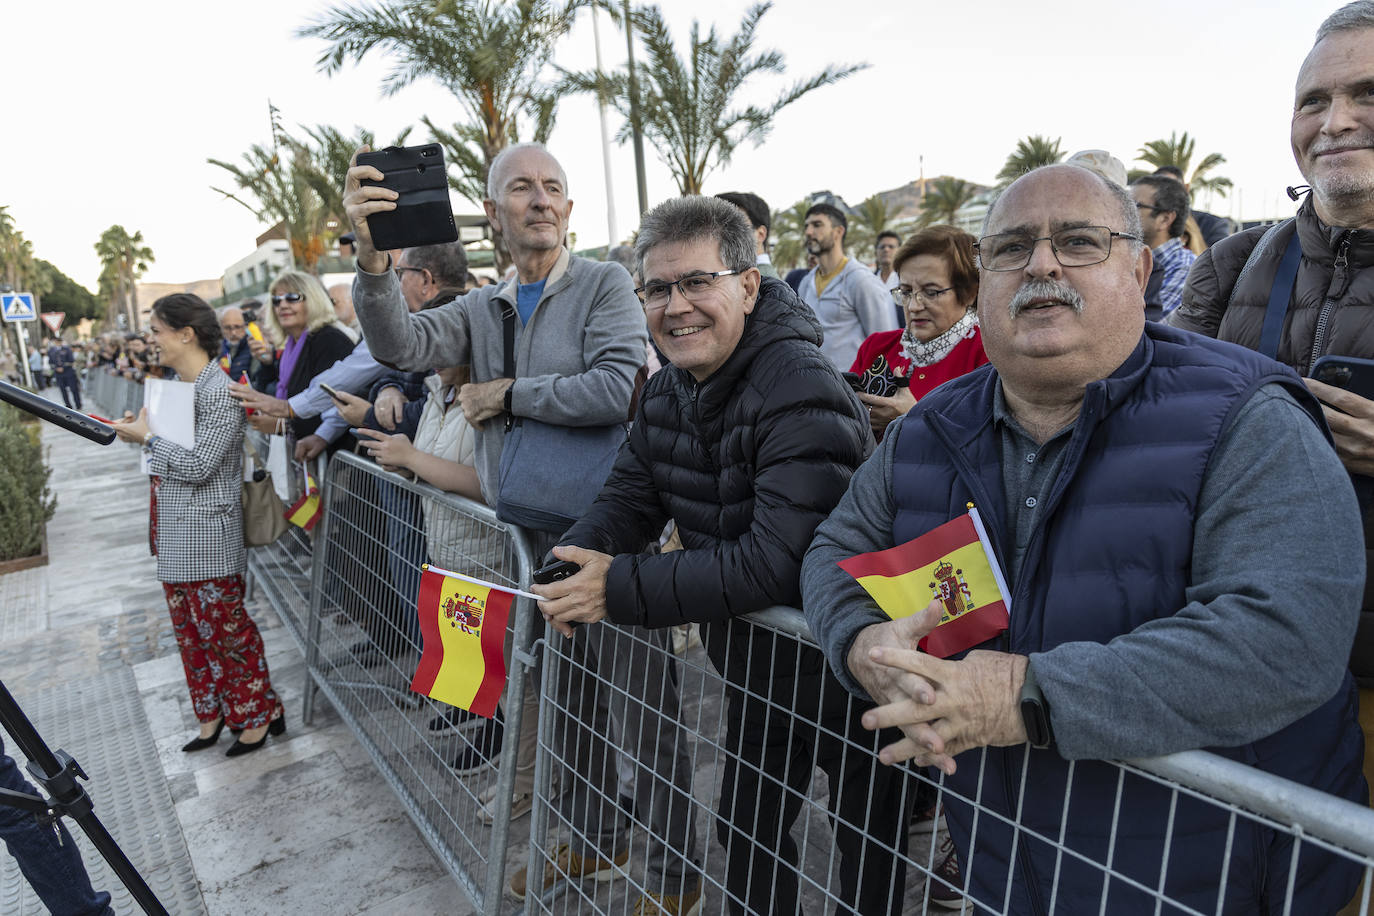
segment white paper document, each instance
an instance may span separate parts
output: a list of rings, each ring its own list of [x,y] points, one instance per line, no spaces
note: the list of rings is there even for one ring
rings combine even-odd
[[[194,397],[195,393],[195,383],[148,378],[144,382],[144,405],[147,409],[149,428],[154,435],[164,438],[189,450],[195,447]],[[143,473],[148,473],[148,462],[146,453],[140,452],[140,468]]]

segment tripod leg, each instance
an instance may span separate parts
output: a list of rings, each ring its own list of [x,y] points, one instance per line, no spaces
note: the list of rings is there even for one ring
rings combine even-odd
[[[100,916],[112,913],[109,893],[95,891],[84,867],[79,850],[59,821],[44,823],[30,811],[0,805],[0,835],[24,876],[50,912]],[[0,787],[16,792],[33,793],[35,789],[23,778],[15,761],[4,753],[0,744]]]
[[[30,770],[59,812],[72,817],[148,916],[167,916],[167,912],[139,873],[93,812],[90,798],[77,781],[77,776],[86,777],[69,755],[63,754],[61,760],[49,749],[3,683],[0,681],[0,722],[30,760]],[[78,852],[69,835],[58,822],[56,831],[49,831],[60,847],[68,849],[88,891],[91,886]],[[12,758],[3,755],[0,766],[7,765],[14,770],[12,778],[27,786]],[[49,908],[56,912],[104,914],[102,909]],[[32,792],[32,785],[25,789],[5,783],[6,788]],[[0,808],[0,815],[10,810]],[[108,895],[105,906],[108,911]]]

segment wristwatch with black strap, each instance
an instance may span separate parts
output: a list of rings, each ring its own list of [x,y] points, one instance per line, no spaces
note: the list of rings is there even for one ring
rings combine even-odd
[[[1048,705],[1036,679],[1033,666],[1028,663],[1023,684],[1020,693],[1019,704],[1028,741],[1032,747],[1039,749],[1047,749],[1053,745],[1053,735],[1051,727]]]

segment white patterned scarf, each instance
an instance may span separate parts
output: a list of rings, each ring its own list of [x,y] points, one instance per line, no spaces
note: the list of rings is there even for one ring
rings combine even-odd
[[[971,308],[946,331],[931,340],[923,342],[913,337],[908,327],[901,337],[903,352],[913,366],[926,367],[936,364],[948,356],[958,343],[970,337],[978,327],[976,310]]]

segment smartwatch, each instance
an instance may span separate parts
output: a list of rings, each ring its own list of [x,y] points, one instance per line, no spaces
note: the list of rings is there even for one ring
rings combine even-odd
[[[1036,679],[1033,665],[1028,663],[1023,684],[1020,692],[1019,705],[1028,741],[1035,749],[1048,749],[1054,743],[1047,703]]]

